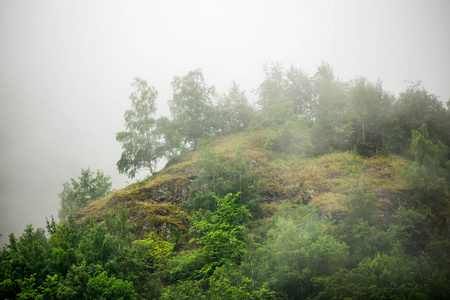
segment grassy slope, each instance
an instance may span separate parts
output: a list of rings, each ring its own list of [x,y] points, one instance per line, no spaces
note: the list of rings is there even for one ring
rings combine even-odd
[[[310,201],[316,205],[321,213],[330,214],[338,218],[343,216],[346,210],[345,199],[357,184],[363,184],[378,196],[378,205],[386,216],[392,215],[399,201],[408,201],[408,195],[413,188],[401,179],[400,170],[411,162],[399,156],[364,158],[347,153],[335,153],[318,157],[307,157],[279,154],[264,150],[263,145],[267,133],[263,132],[240,133],[220,138],[214,141],[211,147],[215,154],[233,158],[239,150],[250,163],[250,167],[258,171],[264,181],[263,196],[265,200],[262,204],[268,219],[277,210],[282,200],[289,200],[294,206]],[[81,220],[89,216],[101,221],[103,213],[108,210],[117,210],[121,205],[129,210],[129,218],[136,228],[138,238],[153,230],[169,234],[174,231],[182,234],[188,231],[187,213],[180,204],[188,200],[191,181],[199,172],[199,153],[195,151],[186,155],[182,161],[164,169],[147,180],[133,184],[83,208],[76,215],[76,219]]]

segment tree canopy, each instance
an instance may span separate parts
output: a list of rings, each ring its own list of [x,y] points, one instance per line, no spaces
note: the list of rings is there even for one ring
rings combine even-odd
[[[215,88],[206,84],[201,69],[196,69],[181,77],[175,76],[172,82],[173,92],[173,97],[169,104],[170,109],[175,127],[182,137],[182,141],[183,145],[191,148],[195,148],[200,139],[206,139],[211,138],[214,134],[215,130],[213,101],[215,96]]]
[[[62,220],[67,218],[71,214],[79,208],[84,206],[98,199],[107,195],[112,192],[111,188],[112,184],[110,176],[106,176],[101,170],[97,170],[94,174],[89,168],[81,170],[81,174],[78,178],[78,181],[72,178],[63,184],[63,190],[59,197],[61,201],[60,203],[59,218]]]
[[[152,175],[155,171],[155,166],[158,160],[161,156],[160,134],[156,126],[155,111],[157,110],[155,101],[158,94],[154,87],[150,87],[145,80],[136,77],[131,85],[136,89],[130,94],[130,99],[132,103],[132,109],[126,111],[124,115],[126,126],[126,130],[116,134],[116,140],[122,144],[123,151],[120,159],[117,163],[117,167],[120,173],[126,173],[129,177],[133,178],[140,169],[144,168],[149,170]]]

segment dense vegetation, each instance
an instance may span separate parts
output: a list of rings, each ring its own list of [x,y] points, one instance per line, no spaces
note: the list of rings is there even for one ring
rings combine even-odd
[[[348,83],[336,78],[331,67],[325,63],[321,65],[314,76],[309,76],[302,71],[293,67],[286,71],[280,64],[265,65],[265,78],[256,91],[259,100],[257,108],[252,107],[243,91],[234,83],[226,95],[218,95],[213,86],[207,85],[200,69],[195,70],[182,77],[175,77],[172,83],[173,89],[173,98],[169,103],[172,118],[162,117],[155,120],[157,91],[143,80],[136,78],[133,85],[137,89],[130,96],[134,108],[125,113],[127,131],[117,133],[117,140],[123,144],[124,151],[117,165],[119,170],[133,177],[140,168],[148,168],[153,174],[156,161],[163,157],[172,158],[189,149],[195,149],[200,141],[245,130],[259,130],[268,128],[272,130],[266,142],[268,149],[296,154],[319,155],[336,151],[344,151],[355,150],[357,154],[365,156],[400,154],[408,156],[411,139],[411,132],[425,125],[432,141],[439,141],[446,146],[450,145],[450,122],[449,111],[437,97],[429,93],[418,83],[413,83],[397,97],[383,90],[381,82],[373,83],[364,78],[357,78]],[[447,155],[448,148],[443,147],[443,156]]]
[[[88,170],[83,170],[79,183],[74,180],[64,185],[64,190],[71,191],[72,198],[62,197],[62,204],[71,203],[61,216],[62,222],[47,221],[47,232],[29,225],[18,239],[12,234],[0,253],[0,297],[7,299],[334,299],[448,299],[450,295],[450,247],[448,223],[450,196],[450,109],[418,84],[411,84],[398,98],[382,89],[381,83],[371,83],[362,77],[346,83],[335,77],[330,66],[323,63],[312,77],[293,67],[287,70],[277,63],[264,67],[265,78],[257,90],[258,107],[254,108],[236,83],[224,96],[217,95],[214,88],[206,84],[201,69],[173,79],[173,98],[170,103],[171,117],[155,118],[157,90],[141,79],[135,79],[131,96],[132,108],[125,113],[126,130],[115,135],[124,151],[116,167],[133,178],[142,167],[154,174],[156,162],[164,157],[169,159],[168,169],[182,169],[195,151],[197,174],[190,175],[189,199],[181,203],[155,203],[165,220],[174,215],[180,224],[179,230],[150,230],[143,236],[138,232],[131,204],[133,198],[150,203],[150,182],[154,178],[176,181],[177,177],[163,172],[98,201],[103,204],[113,199],[116,204],[111,211],[94,207],[95,218],[74,218],[71,212],[95,199],[79,185],[92,186],[98,181],[109,191],[108,178],[98,171],[95,179]],[[262,164],[247,144],[240,144],[239,139],[253,139],[270,163]],[[218,143],[227,143],[231,151],[218,151]],[[390,191],[396,197],[381,197]],[[275,179],[283,177],[282,187]]]

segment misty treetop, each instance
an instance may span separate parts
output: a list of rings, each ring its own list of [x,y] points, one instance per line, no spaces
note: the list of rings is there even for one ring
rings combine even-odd
[[[182,136],[182,141],[183,146],[196,148],[195,147],[200,139],[207,139],[213,137],[214,131],[214,123],[215,121],[213,101],[215,96],[215,88],[206,84],[202,71],[199,68],[181,77],[175,76],[172,82],[173,92],[173,99],[169,101],[169,105],[175,128]]]
[[[140,169],[148,169],[152,175],[155,171],[155,166],[158,160],[163,157],[171,158],[191,149],[195,149],[199,141],[213,138],[219,135],[242,131],[247,127],[251,120],[254,111],[245,94],[237,84],[233,84],[228,93],[220,97],[216,93],[214,87],[207,85],[201,70],[197,69],[181,77],[175,76],[172,82],[173,96],[169,103],[171,118],[161,117],[155,120],[157,91],[153,87],[149,87],[146,81],[141,79],[135,79],[132,85],[136,90],[130,96],[133,108],[125,112],[126,131],[116,133],[116,140],[122,143],[123,153],[117,164],[119,172],[128,174],[129,177],[134,177]]]
[[[112,192],[111,188],[112,186],[111,177],[104,174],[101,170],[97,170],[94,174],[89,168],[81,170],[81,174],[78,178],[78,181],[72,178],[63,184],[63,190],[59,196],[61,201],[60,204],[59,217],[61,220],[65,219],[74,212],[80,208],[87,205],[92,202],[107,195]]]
[[[319,155],[335,151],[355,150],[358,154],[366,156],[408,153],[411,139],[411,132],[426,123],[431,139],[450,145],[450,112],[438,98],[425,90],[419,83],[411,84],[398,98],[383,89],[381,81],[373,83],[362,77],[346,82],[336,77],[331,66],[323,62],[312,77],[300,69],[292,66],[287,70],[279,63],[264,64],[264,79],[255,91],[258,98],[257,106],[251,105],[245,92],[234,82],[227,93],[218,96],[214,86],[207,84],[201,69],[196,69],[183,76],[175,76],[172,81],[173,95],[169,103],[171,116],[155,119],[157,91],[144,80],[136,78],[132,85],[135,89],[130,96],[133,108],[125,112],[126,131],[117,133],[116,138],[122,145],[124,151],[117,165],[119,171],[133,178],[140,169],[147,169],[153,174],[158,160],[165,157],[170,159],[190,149],[195,149],[199,141],[246,130],[260,130],[266,128],[275,130],[268,143],[274,149],[308,155]],[[305,128],[308,132],[309,140],[300,147],[293,145],[299,140],[294,133]]]

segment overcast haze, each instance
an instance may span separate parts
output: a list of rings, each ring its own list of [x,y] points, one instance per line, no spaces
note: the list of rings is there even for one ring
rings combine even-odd
[[[244,90],[251,101],[256,101],[253,91],[263,79],[263,63],[277,61],[287,67],[293,65],[312,75],[321,61],[328,62],[343,81],[363,75],[372,81],[382,80],[385,89],[397,95],[407,87],[406,81],[421,80],[424,87],[445,102],[450,98],[450,1],[155,1],[0,1],[0,229],[2,246],[10,232],[20,234],[28,222],[39,228],[45,226],[45,217],[56,216],[63,182],[80,175],[81,168],[101,169],[113,178],[113,188],[118,189],[127,185],[127,177],[117,173],[116,163],[121,153],[121,145],[115,141],[115,133],[124,129],[123,113],[130,107],[131,80],[135,77],[141,77],[158,90],[159,114],[169,115],[167,102],[171,97],[171,83],[173,76],[181,76],[198,67],[202,68],[207,84],[215,86],[219,93],[225,92],[235,80]]]

